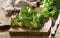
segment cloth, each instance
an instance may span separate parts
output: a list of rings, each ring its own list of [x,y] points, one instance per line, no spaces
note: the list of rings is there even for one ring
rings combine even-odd
[[[10,13],[13,9],[14,10],[12,2],[12,0],[9,0],[5,1],[1,7],[4,11],[9,11]]]
[[[14,11],[18,11],[22,8],[21,7],[25,6],[28,7],[28,6],[32,6],[36,5],[36,2],[30,2],[26,0],[8,0],[0,7],[5,11],[10,12]]]

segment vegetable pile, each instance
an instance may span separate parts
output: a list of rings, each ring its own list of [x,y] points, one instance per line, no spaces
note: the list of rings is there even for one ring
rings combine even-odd
[[[46,16],[44,17],[48,17],[47,18],[51,16],[52,17],[56,18],[58,15],[58,0],[42,0],[42,5],[40,6],[42,9],[42,13]]]
[[[44,23],[45,16],[41,13],[39,13],[36,9],[35,11],[32,7],[26,8],[28,7],[22,7],[22,8],[19,13],[16,17],[12,19],[11,24],[12,27],[16,26],[21,27],[31,28],[29,27],[34,28],[40,28],[42,26],[40,25]]]
[[[43,23],[44,25],[46,18],[49,19],[49,17],[57,17],[58,15],[58,4],[57,0],[42,0],[41,3],[42,1],[42,5],[39,6],[43,9],[41,10],[43,11],[39,12],[32,7],[31,6],[29,7],[22,7],[22,8],[18,14],[17,14],[15,18],[12,19],[11,23],[11,27],[15,27],[15,26],[19,27],[32,28],[37,29],[41,27]]]

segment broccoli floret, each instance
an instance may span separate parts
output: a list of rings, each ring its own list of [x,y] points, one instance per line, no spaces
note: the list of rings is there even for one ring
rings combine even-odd
[[[23,27],[22,24],[22,22],[18,21],[21,19],[13,18],[11,22],[11,27],[15,27],[15,26],[19,27]]]
[[[42,11],[43,15],[47,18],[51,17],[50,16],[50,13],[49,12],[45,7]]]
[[[59,13],[58,14],[58,10],[54,7],[52,11],[50,12],[52,17],[57,17]]]
[[[23,17],[24,16],[28,16],[28,9],[26,7],[22,7],[22,8],[19,13],[21,13],[19,14]]]

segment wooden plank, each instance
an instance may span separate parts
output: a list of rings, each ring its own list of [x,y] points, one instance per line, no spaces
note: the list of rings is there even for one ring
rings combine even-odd
[[[0,30],[5,29],[11,28],[10,27],[11,17],[7,17],[6,14],[1,13],[0,16]]]
[[[29,36],[27,35],[38,36],[49,36],[50,31],[52,23],[52,20],[50,18],[49,21],[45,23],[42,29],[38,30],[33,30],[33,31],[28,29],[16,28],[10,28],[9,32],[11,36],[12,35],[17,35],[24,36],[22,35],[27,36],[25,35]]]
[[[11,38],[48,38],[48,36],[24,36],[26,37],[22,36],[11,36]]]
[[[54,27],[52,27],[51,32],[52,35],[55,35],[58,27],[59,26],[60,18],[60,13],[55,23]]]

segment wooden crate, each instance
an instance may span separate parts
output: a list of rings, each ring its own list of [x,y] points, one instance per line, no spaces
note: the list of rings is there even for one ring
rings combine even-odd
[[[48,38],[50,33],[52,22],[52,20],[50,18],[49,21],[45,23],[43,27],[39,30],[32,30],[32,31],[27,29],[19,28],[10,28],[9,33],[11,37],[17,36],[19,36],[21,38]],[[18,38],[19,37],[17,37],[17,38]]]

